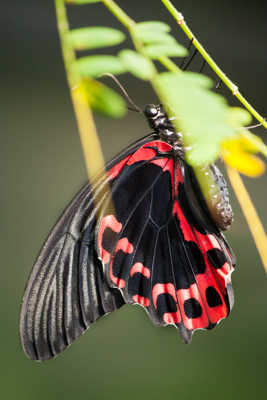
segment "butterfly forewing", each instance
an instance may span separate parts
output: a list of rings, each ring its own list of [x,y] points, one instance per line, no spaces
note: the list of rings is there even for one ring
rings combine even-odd
[[[84,332],[89,326],[101,316],[122,306],[124,302],[119,291],[108,286],[103,274],[102,264],[97,255],[95,243],[95,234],[96,216],[102,204],[109,195],[109,180],[115,180],[115,176],[102,174],[95,181],[92,186],[87,185],[79,192],[65,211],[51,232],[38,257],[31,273],[23,298],[20,321],[20,332],[23,349],[28,357],[32,359],[43,360],[51,358],[58,354]],[[144,139],[132,145],[115,158],[108,166],[109,171],[113,167],[113,173],[118,177],[121,170],[131,154],[148,139]]]

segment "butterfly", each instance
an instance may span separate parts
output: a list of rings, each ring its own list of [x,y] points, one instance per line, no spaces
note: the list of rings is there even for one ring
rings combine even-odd
[[[126,304],[139,304],[144,308],[154,324],[161,326],[172,325],[178,329],[184,342],[190,342],[193,332],[198,329],[211,329],[222,319],[227,317],[233,305],[233,292],[231,284],[231,275],[235,266],[235,257],[221,231],[231,224],[232,214],[226,182],[216,165],[209,166],[220,189],[220,208],[217,220],[212,218],[192,169],[185,161],[185,152],[181,142],[162,106],[148,105],[144,113],[153,132],[128,147],[107,164],[105,173],[101,174],[92,182],[83,187],[69,205],[52,230],[42,249],[30,275],[23,298],[20,321],[21,342],[26,355],[32,360],[46,360],[54,357],[67,347],[101,316],[114,311]]]

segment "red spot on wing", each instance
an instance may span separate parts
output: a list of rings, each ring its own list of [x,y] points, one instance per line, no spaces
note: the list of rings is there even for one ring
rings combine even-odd
[[[207,259],[206,253],[207,251],[215,248],[224,251],[215,236],[211,234],[204,235],[195,230],[193,231],[186,219],[177,201],[175,201],[173,209],[173,214],[176,214],[185,240],[195,242],[198,246],[204,257],[206,266],[204,274],[198,274],[195,276],[196,284],[191,285],[189,289],[182,289],[178,291],[178,295],[179,303],[183,304],[184,301],[189,298],[194,298],[201,304],[204,313],[198,318],[191,319],[186,316],[182,310],[185,325],[189,330],[208,327],[208,320],[213,324],[217,323],[220,319],[225,318],[228,314],[228,308],[222,295],[222,294],[226,294],[226,285],[230,282],[231,268],[228,263],[225,263],[223,267],[219,269],[214,268]],[[223,304],[210,308],[206,300],[206,289],[211,285],[218,292]]]
[[[132,297],[135,302],[145,307],[148,307],[150,304],[150,300],[147,298],[142,296],[136,295],[135,295]]]
[[[143,265],[142,263],[138,262],[133,265],[130,271],[130,275],[131,277],[136,273],[140,273],[145,277],[149,279],[150,277],[150,270]]]
[[[184,324],[187,329],[192,330],[200,328],[205,328],[209,325],[209,321],[207,315],[205,311],[203,302],[198,289],[197,284],[193,284],[187,289],[181,289],[177,291],[178,300],[181,307],[181,311]],[[184,308],[184,302],[187,300],[191,299],[193,298],[198,301],[202,309],[202,313],[200,317],[196,318],[189,318],[186,314]]]
[[[199,292],[203,300],[204,306],[209,319],[212,324],[216,324],[220,320],[228,315],[229,311],[224,299],[222,295],[222,291],[218,282],[215,278],[213,274],[209,269],[208,272],[202,275],[202,274],[197,275],[196,278],[197,285],[199,289]],[[210,307],[206,299],[206,289],[211,286],[212,286],[217,292],[221,299],[222,302],[223,303],[215,307]],[[223,287],[225,288],[225,284]]]
[[[178,188],[178,183],[183,183],[183,178],[181,168],[180,163],[177,163],[176,166],[176,183]]]
[[[110,169],[107,172],[107,173],[111,179],[113,179],[118,176],[121,172],[123,168],[131,156],[130,154],[129,156],[122,160],[116,164]]]
[[[134,153],[128,161],[127,164],[128,165],[130,166],[138,162],[143,161],[150,160],[154,158],[156,154],[156,152],[154,149],[146,148],[143,146]]]
[[[181,208],[176,200],[174,203],[173,208],[173,213],[175,216],[176,214],[179,221],[182,232],[185,240],[188,241],[192,241],[196,242],[195,236],[194,236],[190,226],[185,217],[183,213]]]
[[[177,301],[176,291],[174,285],[171,283],[161,284],[163,283],[159,283],[154,285],[152,292],[152,296],[153,302],[155,309],[157,309],[157,300],[159,295],[163,294],[167,294],[171,295],[175,302],[176,306],[178,306]],[[165,318],[170,320],[172,319],[172,322],[168,322],[163,318],[166,323],[180,323],[181,321],[181,315],[178,309],[175,313],[165,313]],[[173,322],[173,321],[177,321],[175,322]]]
[[[222,249],[218,241],[215,237],[214,235],[210,234],[204,235],[195,230],[195,234],[198,240],[198,241],[201,245],[201,249],[205,252],[212,249],[217,249],[222,250]]]
[[[158,153],[164,153],[169,152],[172,150],[172,146],[165,142],[161,141],[152,141],[147,143],[137,150],[130,158],[127,163],[129,166],[137,162],[144,161],[148,161],[153,159],[157,154]],[[156,148],[154,149],[150,148],[152,147]],[[165,160],[164,156],[162,160]],[[157,160],[153,160],[153,162],[155,161]],[[158,165],[160,164],[155,163]]]
[[[153,164],[158,166],[162,168],[162,170],[165,170],[166,165],[167,165],[169,160],[165,157],[161,157],[163,158],[154,159],[150,161],[150,164]]]
[[[157,147],[158,151],[158,152],[162,153],[166,153],[171,151],[172,150],[172,146],[169,144],[163,141],[157,140],[159,141],[153,141],[146,144],[145,146],[152,146]]]
[[[121,239],[120,239],[117,244],[115,249],[112,261],[110,263],[110,278],[113,283],[119,288],[123,288],[125,285],[125,280],[119,277],[116,277],[113,273],[113,262],[117,252],[121,250],[122,251],[127,254],[131,254],[133,252],[134,248],[133,246],[126,237]]]
[[[204,256],[206,265],[205,277],[207,282],[212,286],[218,291],[226,295],[226,286],[231,283],[231,274],[233,270],[232,266],[228,263],[226,261],[221,268],[215,268],[207,258],[206,254],[208,250],[217,249],[225,253],[225,249],[220,246],[219,242],[214,235],[210,234],[204,235],[195,230],[194,231],[197,239],[196,242],[198,245]],[[223,311],[224,317],[227,315],[227,308],[226,305]],[[197,276],[197,279],[203,279],[199,276]]]
[[[217,279],[220,286],[221,287],[225,289],[227,286],[227,285],[231,283],[231,273],[233,272],[234,268],[232,267],[226,262],[221,268],[215,270],[215,274]]]
[[[115,250],[115,254],[120,250],[124,252],[125,253],[131,254],[133,251],[133,246],[125,236],[124,238],[120,239],[117,244]]]
[[[181,322],[181,318],[178,316],[181,315],[176,312],[171,312],[173,313],[164,313],[163,317],[163,321],[167,324],[177,324]]]
[[[157,299],[159,295],[166,293],[170,294],[173,298],[176,304],[177,302],[177,300],[175,288],[173,284],[171,283],[162,284],[164,283],[157,283],[159,284],[155,284],[152,291],[152,295],[153,303],[156,310],[157,306]]]
[[[100,224],[99,228],[98,237],[98,244],[99,254],[103,262],[106,264],[109,260],[111,256],[109,252],[104,249],[102,245],[103,239],[103,235],[106,228],[110,228],[112,230],[116,233],[120,232],[122,228],[122,224],[118,221],[114,215],[108,215],[104,217],[103,217]]]

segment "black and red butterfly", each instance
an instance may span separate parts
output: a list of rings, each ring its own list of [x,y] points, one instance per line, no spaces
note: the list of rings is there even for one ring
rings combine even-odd
[[[154,324],[162,326],[172,325],[178,328],[184,341],[189,342],[194,331],[198,329],[211,329],[230,313],[233,302],[231,276],[235,263],[233,254],[220,230],[230,224],[232,217],[227,188],[223,177],[216,166],[210,166],[220,188],[221,200],[220,223],[212,219],[192,170],[184,159],[184,151],[179,138],[161,106],[148,105],[144,111],[153,132],[127,148],[107,165],[107,173],[99,176],[91,185],[87,184],[77,195],[65,211],[48,237],[31,273],[23,299],[20,324],[21,341],[26,355],[31,359],[44,360],[54,357],[69,345],[100,317],[119,308],[125,304],[139,304],[144,307]]]

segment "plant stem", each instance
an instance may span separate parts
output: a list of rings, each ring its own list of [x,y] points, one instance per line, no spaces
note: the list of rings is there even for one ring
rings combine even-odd
[[[150,62],[153,67],[155,75],[157,74],[156,68],[149,58],[144,55],[142,48],[142,44],[136,34],[135,29],[136,22],[131,18],[112,0],[102,0],[102,2],[110,11],[126,28],[129,32],[134,45],[138,52],[142,54]],[[161,57],[159,60],[167,69],[173,72],[180,72],[179,68],[167,57]],[[157,92],[155,85],[153,84],[153,80],[152,78],[151,83],[155,91]]]
[[[102,1],[104,4],[111,12],[127,29],[131,29],[132,26],[135,25],[135,21],[130,18],[113,0],[102,0]]]
[[[143,50],[143,46],[136,33],[135,28],[136,22],[132,19],[112,0],[102,0],[103,4],[106,5],[114,16],[127,28],[129,32],[134,45],[137,51],[141,54],[147,59],[147,62],[151,63],[151,67],[153,71],[154,71],[153,76],[150,80],[150,82],[155,92],[158,94],[157,88],[155,82],[155,78],[157,74],[157,71],[155,66],[153,62],[144,54]],[[169,66],[173,67],[172,63],[173,64],[171,60],[169,60]],[[167,65],[167,61],[165,60],[166,65]],[[164,58],[167,59],[167,57]]]
[[[159,59],[159,60],[163,66],[165,66],[169,71],[177,73],[177,72],[181,72],[181,70],[172,60],[165,56],[161,56]]]
[[[217,75],[230,90],[233,94],[256,119],[267,129],[267,122],[252,106],[244,97],[239,91],[238,86],[235,85],[225,74],[218,66],[215,62],[210,56],[200,43],[187,25],[182,14],[176,10],[176,9],[173,5],[170,0],[161,0],[162,2],[177,22],[186,35],[192,42],[195,47]]]
[[[227,166],[227,172],[236,196],[240,204],[243,213],[246,219],[254,240],[259,253],[262,260],[265,271],[267,274],[267,237],[259,217],[253,204],[248,193],[238,172],[234,169]]]
[[[80,83],[80,78],[71,67],[76,58],[73,48],[68,44],[67,37],[69,30],[65,1],[63,0],[55,0],[55,5],[57,20],[59,35],[62,49],[63,59],[66,71],[67,79],[74,108],[76,118],[79,130],[80,139],[85,161],[89,181],[93,179],[97,173],[104,170],[104,160],[100,145],[91,110],[85,101],[81,90],[78,90]]]

